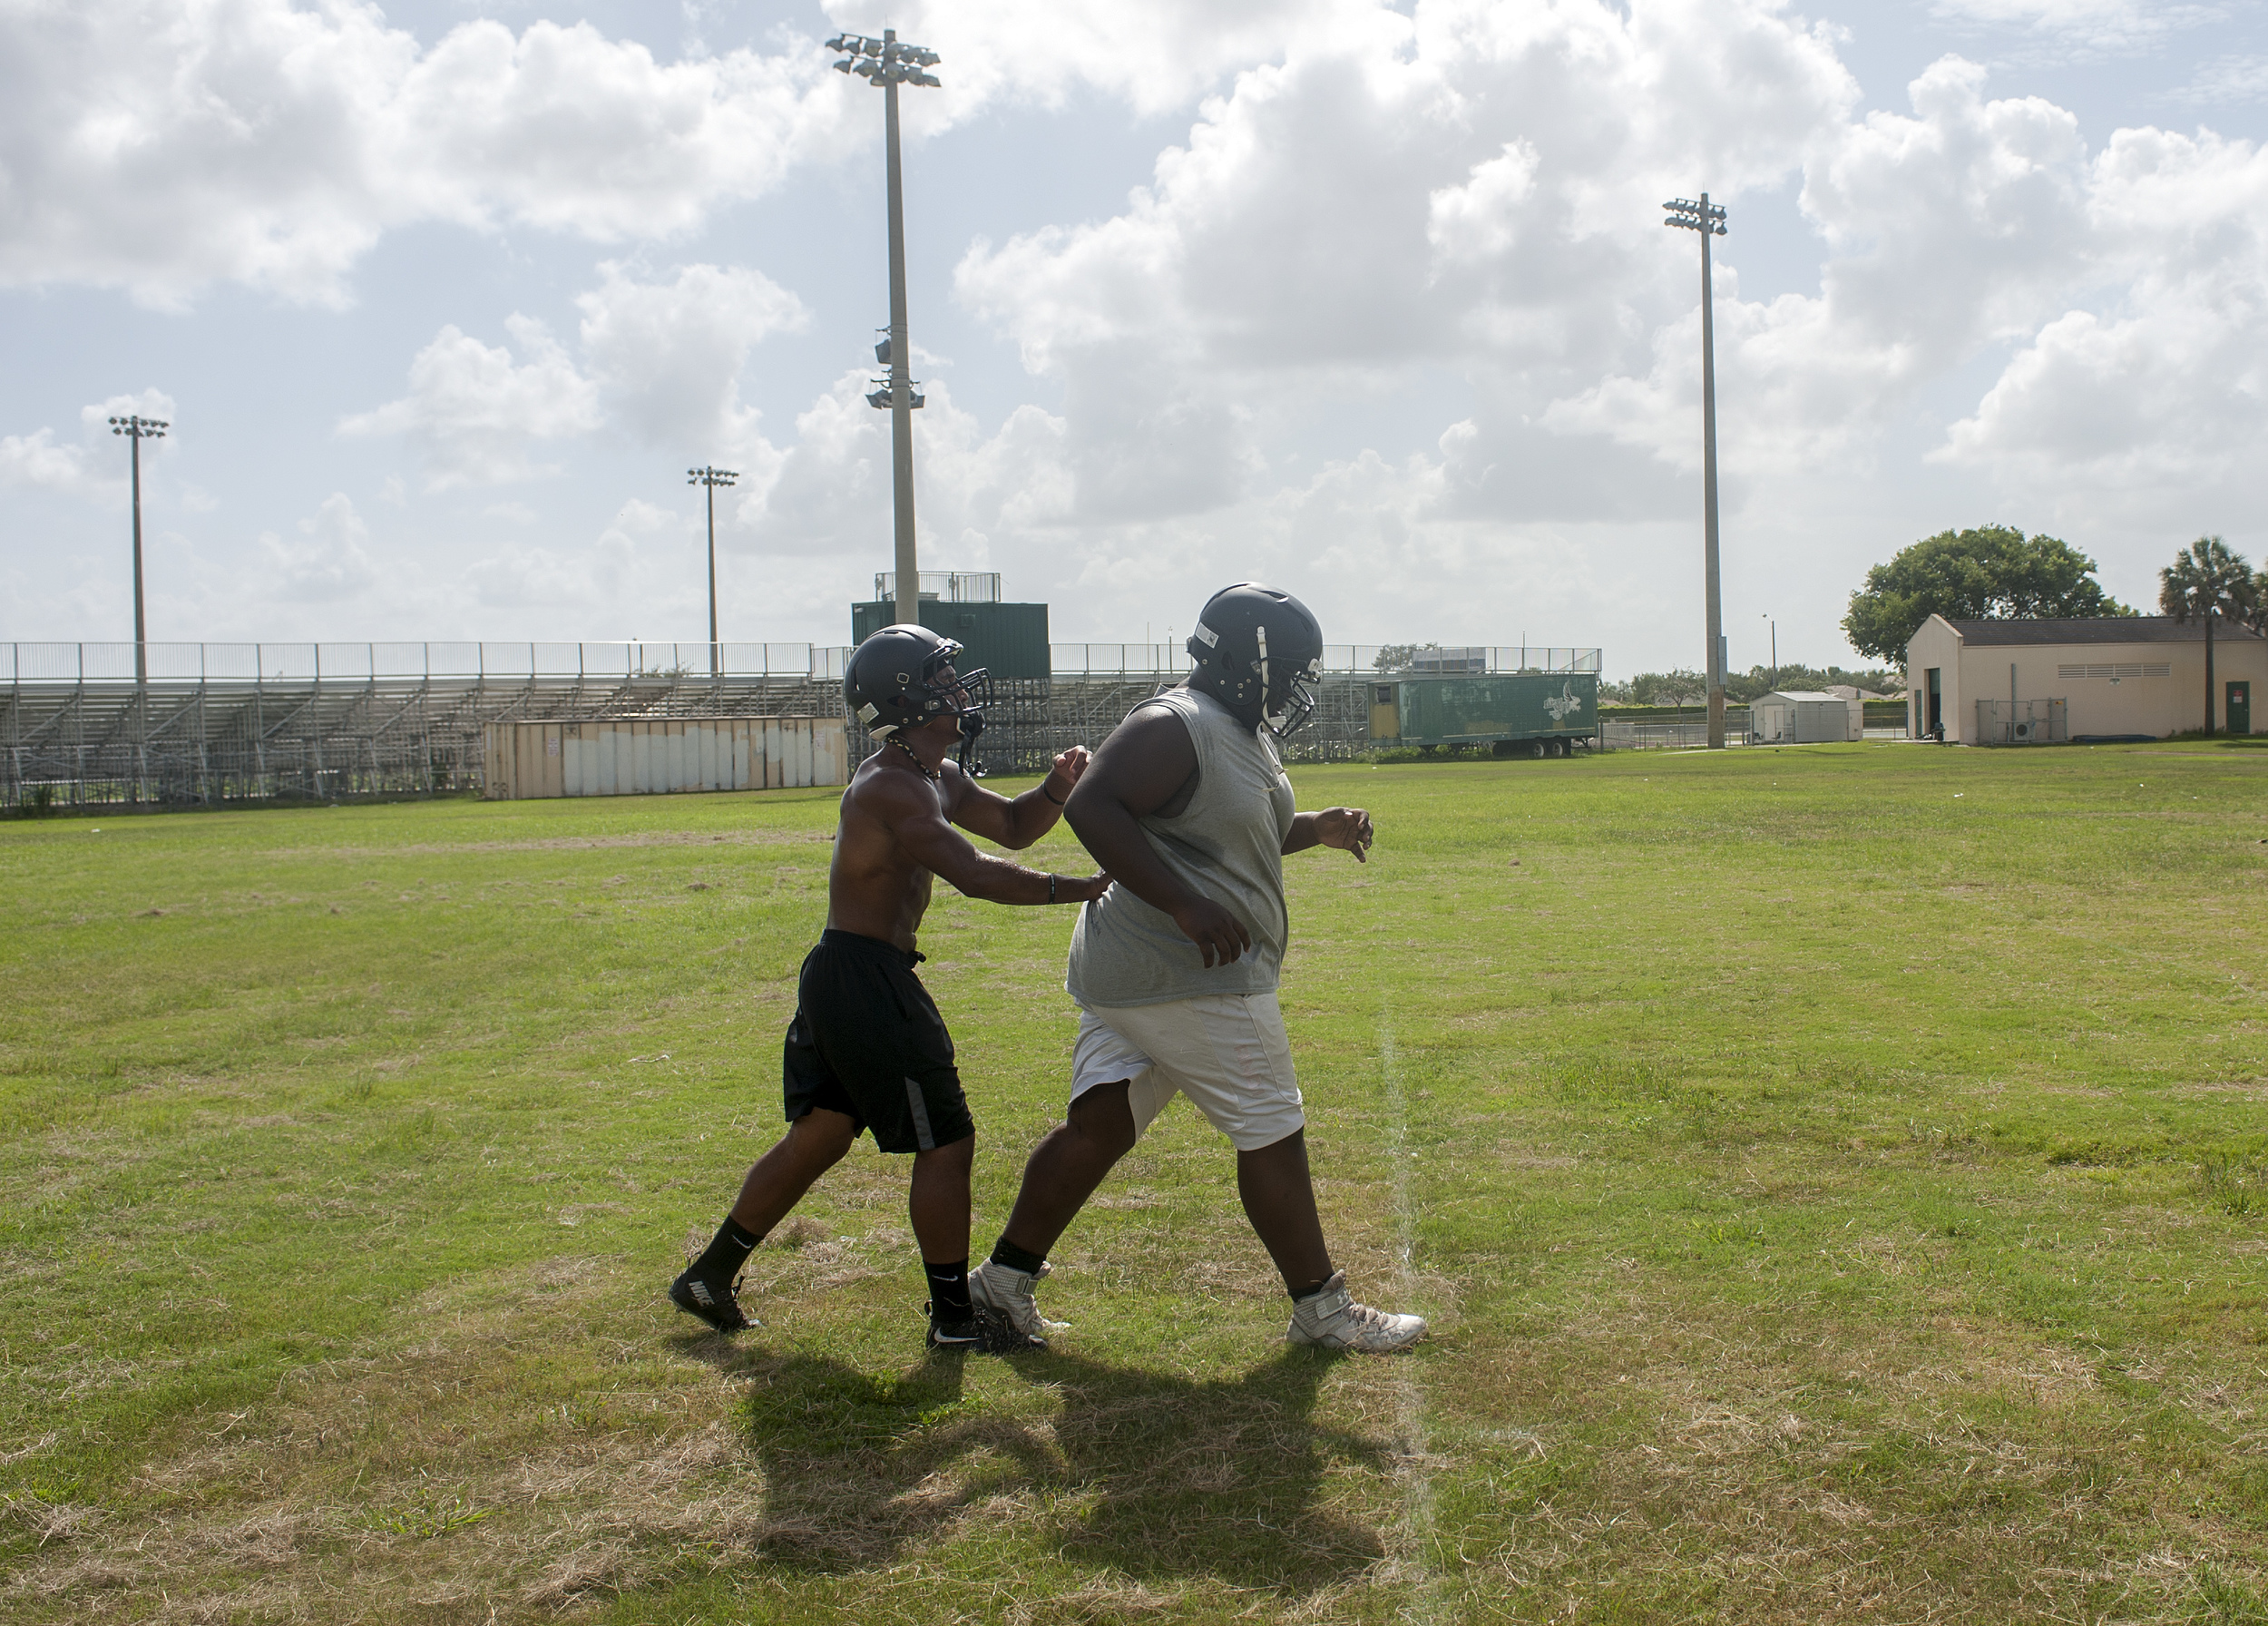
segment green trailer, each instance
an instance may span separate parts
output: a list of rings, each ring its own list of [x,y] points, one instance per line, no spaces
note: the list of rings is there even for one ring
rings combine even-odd
[[[1597,672],[1531,672],[1402,678],[1373,682],[1370,738],[1380,745],[1413,745],[1429,749],[1451,745],[1486,747],[1498,757],[1569,757],[1578,744],[1591,746],[1599,733]]]

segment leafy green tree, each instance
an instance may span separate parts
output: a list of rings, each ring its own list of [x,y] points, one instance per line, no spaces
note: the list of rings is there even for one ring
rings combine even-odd
[[[1437,642],[1422,645],[1411,642],[1381,646],[1374,662],[1374,669],[1382,673],[1408,670],[1413,665],[1416,656],[1423,651],[1437,651],[1441,647]]]
[[[1677,669],[1666,673],[1640,673],[1630,681],[1629,693],[1632,703],[1647,706],[1688,704],[1706,700],[1706,680],[1701,673],[1683,669]]]
[[[2224,616],[2244,622],[2253,622],[2261,612],[2259,580],[2243,556],[2229,549],[2221,535],[2202,536],[2178,553],[2173,564],[2160,570],[2160,608],[2180,622],[2201,622],[2204,629],[2204,732],[2209,735],[2215,731],[2214,632],[2216,622]]]
[[[1903,689],[1903,678],[1896,671],[1880,668],[1855,672],[1837,666],[1817,669],[1796,663],[1783,663],[1776,671],[1759,664],[1745,674],[1728,674],[1726,691],[1728,700],[1746,704],[1773,691],[1824,691],[1839,686],[1851,686],[1871,693],[1895,695]]]
[[[1853,594],[1842,626],[1853,648],[1882,660],[1902,662],[1907,642],[1932,612],[1951,619],[2106,617],[2136,613],[2108,596],[2094,578],[2096,562],[2045,534],[2028,538],[2018,528],[1993,525],[1930,536],[1870,570],[1863,587]]]

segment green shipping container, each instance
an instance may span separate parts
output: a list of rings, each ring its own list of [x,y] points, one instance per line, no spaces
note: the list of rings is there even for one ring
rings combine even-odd
[[[963,661],[971,670],[982,666],[996,679],[1048,679],[1051,674],[1047,604],[1043,603],[967,602],[924,598],[919,603],[920,624],[964,645],[968,652]],[[894,602],[875,602],[853,604],[853,641],[855,644],[897,619]]]
[[[1409,678],[1374,686],[1394,691],[1392,709],[1374,703],[1373,737],[1383,738],[1383,727],[1389,714],[1397,721],[1402,744],[1430,745],[1570,740],[1595,736],[1598,726],[1597,673],[1533,673]]]

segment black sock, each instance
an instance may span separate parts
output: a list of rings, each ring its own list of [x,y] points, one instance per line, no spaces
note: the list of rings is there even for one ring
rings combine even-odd
[[[1329,1283],[1329,1278],[1325,1280],[1299,1289],[1286,1288],[1295,1305],[1303,1303],[1322,1294]]]
[[[1012,1270],[1025,1274],[1036,1275],[1045,1263],[1044,1256],[1033,1254],[1009,1242],[1004,1236],[995,1244],[991,1255],[991,1260]]]
[[[965,1258],[957,1261],[940,1263],[924,1260],[924,1265],[930,1289],[933,1318],[942,1320],[969,1319],[973,1313],[967,1281],[967,1261]]]
[[[710,1281],[730,1282],[738,1275],[748,1258],[761,1239],[748,1232],[728,1216],[705,1250],[691,1267],[693,1272]]]

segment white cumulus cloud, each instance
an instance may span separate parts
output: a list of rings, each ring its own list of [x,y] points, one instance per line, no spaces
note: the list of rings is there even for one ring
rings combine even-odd
[[[240,281],[300,300],[342,303],[351,266],[388,230],[435,220],[484,230],[515,223],[607,242],[663,236],[694,227],[719,203],[765,193],[804,155],[827,142],[851,100],[817,44],[778,57],[742,51],[662,64],[638,43],[608,39],[586,24],[534,23],[517,35],[491,19],[462,23],[425,48],[373,5],[341,0],[308,9],[279,0],[119,0],[93,5],[12,5],[0,14],[0,284],[83,283],[124,289],[148,303],[176,306],[212,281]]]
[[[2064,309],[2016,353],[1970,416],[1951,426],[1940,458],[1989,471],[2009,491],[2054,503],[2060,510],[2111,505],[2138,518],[2167,512],[2168,503],[2198,506],[2200,524],[2210,525],[2214,511],[2255,511],[2268,493],[2268,462],[2259,453],[2268,430],[2268,149],[2213,135],[2122,130],[2092,165],[2087,221],[2097,245],[2091,269],[2108,293],[2098,308]]]
[[[1081,85],[1099,90],[1148,114],[1183,106],[1223,77],[1304,44],[1370,42],[1389,54],[1408,37],[1409,21],[1376,0],[1242,0],[1231,6],[1195,0],[1149,0],[1138,6],[1120,0],[992,0],[974,5],[962,0],[915,0],[894,6],[890,17],[901,38],[940,52],[942,89],[915,92],[906,99],[914,117],[966,116],[997,97],[1013,97],[1056,108]],[[872,28],[873,9],[862,0],[823,0],[837,24],[855,34]]]
[[[607,263],[600,286],[579,296],[580,338],[587,366],[604,391],[612,416],[643,443],[677,447],[694,456],[734,455],[755,436],[756,415],[738,399],[738,379],[751,348],[770,333],[804,328],[809,315],[797,298],[756,270],[704,264],[685,265],[667,282],[639,282],[620,264]]]
[[[58,441],[52,426],[44,426],[29,434],[0,436],[0,484],[48,490],[108,504],[122,499],[128,486],[128,452],[110,420],[132,416],[170,425],[176,408],[172,397],[152,387],[133,394],[121,394],[83,407],[80,414],[81,444]],[[150,457],[167,442],[162,436],[144,441],[145,479],[150,472]],[[203,494],[189,499],[192,507]]]
[[[28,435],[0,436],[0,482],[80,495],[114,487],[116,481],[99,481],[91,470],[84,448],[75,446],[56,444],[52,428],[43,427]]]
[[[274,592],[286,601],[295,602],[338,602],[366,593],[379,583],[379,573],[367,551],[369,528],[345,493],[332,493],[313,515],[298,523],[298,536],[288,539],[272,532],[263,533],[259,539]]]
[[[1778,182],[1846,113],[1858,93],[1827,38],[1769,5],[1643,0],[1627,9],[1583,0],[1546,8],[1439,0],[1418,7],[1405,36],[1385,28],[1292,34],[1283,64],[1248,68],[1157,163],[1154,179],[1113,219],[974,247],[955,276],[961,298],[1017,339],[1029,367],[1064,377],[1068,445],[1080,515],[1152,519],[1207,512],[1264,492],[1264,446],[1276,426],[1422,365],[1461,368],[1484,380],[1504,415],[1540,412],[1569,378],[1589,380],[1646,350],[1647,321],[1671,276],[1654,205],[1708,173],[1728,190]]]
[[[567,612],[598,627],[598,636],[625,639],[650,630],[620,623],[630,605],[647,614],[662,614],[672,627],[690,626],[697,580],[689,569],[693,529],[689,516],[634,498],[623,505],[590,546],[577,550],[513,543],[467,565],[463,579],[473,601],[489,610]]]
[[[487,345],[449,324],[413,358],[409,370],[410,394],[369,412],[350,416],[338,426],[348,436],[405,435],[417,446],[429,468],[428,489],[509,482],[552,472],[532,459],[532,444],[589,434],[600,426],[599,392],[541,322],[515,313],[505,325],[524,360],[516,359],[511,348]]]

